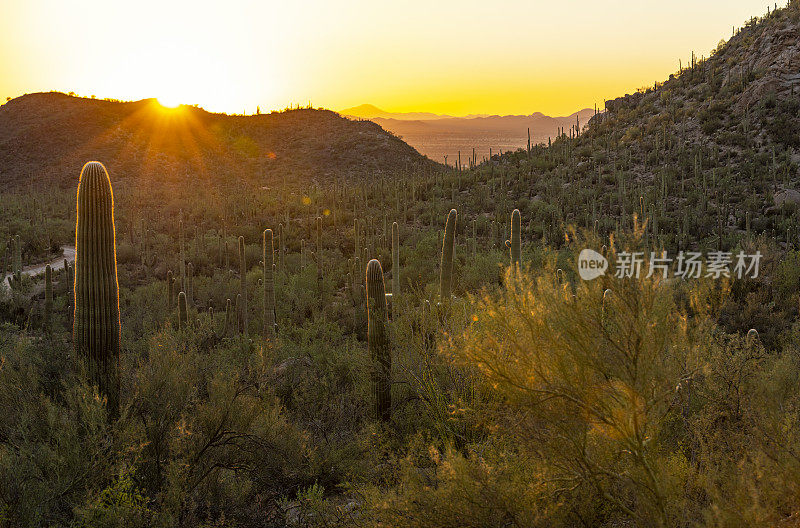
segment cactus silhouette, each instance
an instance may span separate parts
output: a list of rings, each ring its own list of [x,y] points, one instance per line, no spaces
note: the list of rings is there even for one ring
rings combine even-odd
[[[190,261],[186,266],[187,270],[187,282],[186,287],[187,307],[193,306],[193,274],[194,270],[193,265]]]
[[[14,238],[14,264],[13,273],[15,282],[19,283],[21,279],[22,263],[22,246],[21,242],[20,235],[16,235]]]
[[[399,244],[399,227],[397,222],[393,222],[392,227],[392,321],[396,321],[400,290],[400,277],[399,254],[400,249]]]
[[[48,264],[45,269],[45,299],[44,310],[43,325],[47,333],[51,332],[53,301],[52,276],[52,270],[50,265]]]
[[[185,292],[181,291],[178,296],[178,305],[179,311],[178,326],[179,330],[186,329],[188,326],[188,317],[187,300]]]
[[[444,236],[441,260],[440,283],[440,301],[449,301],[451,296],[452,286],[453,259],[455,247],[455,233],[457,218],[457,213],[456,209],[451,209],[447,217]]]
[[[269,338],[274,337],[275,331],[275,305],[274,272],[275,268],[274,261],[274,246],[273,233],[271,229],[266,229],[263,233],[263,272],[264,304],[263,313],[264,337]]]
[[[179,264],[180,278],[181,282],[179,291],[186,291],[186,278],[185,251],[184,232],[182,214],[182,210],[179,214],[179,256],[180,260]]]
[[[278,241],[278,247],[277,264],[276,268],[278,272],[284,272],[284,251],[283,228],[283,224],[279,222],[277,235]]]
[[[225,316],[223,334],[224,337],[229,337],[231,330],[233,313],[232,315],[232,302],[230,298],[227,298],[225,305]]]
[[[248,323],[247,302],[246,273],[247,273],[245,247],[243,235],[238,238],[240,273],[240,293],[241,299],[237,298],[237,308],[239,324],[239,333],[247,334]]]
[[[322,255],[322,217],[316,217],[316,252],[317,274],[318,290],[319,294],[320,306],[324,306],[323,274]]]
[[[506,244],[510,249],[510,260],[511,264],[516,270],[519,266],[521,258],[521,215],[519,209],[514,209],[511,218],[511,231],[510,240],[506,240]]]
[[[167,281],[167,288],[168,308],[168,312],[172,309],[174,301],[173,282],[173,274],[171,270],[168,269],[166,283]]]
[[[369,261],[366,271],[368,327],[368,347],[372,363],[372,384],[375,401],[375,408],[376,416],[379,420],[388,421],[391,415],[391,348],[387,328],[387,310],[383,272],[380,262],[374,259]]]
[[[244,315],[242,294],[240,292],[236,297],[236,304],[235,308],[236,314],[236,334],[243,334],[245,326],[243,320]]]
[[[113,192],[109,176],[104,166],[98,162],[86,163],[81,172],[77,196],[76,247],[74,298],[73,342],[77,358],[83,361],[89,378],[107,398],[110,416],[116,416],[119,408],[119,369],[120,325],[119,293],[116,260]]]

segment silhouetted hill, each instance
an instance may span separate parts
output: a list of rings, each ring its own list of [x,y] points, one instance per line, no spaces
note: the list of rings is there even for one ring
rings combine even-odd
[[[329,110],[299,109],[254,116],[236,116],[210,113],[195,107],[183,106],[175,110],[165,109],[154,100],[120,102],[73,97],[59,93],[35,93],[14,99],[0,107],[0,183],[7,185],[49,175],[57,181],[72,184],[83,163],[92,159],[102,160],[117,177],[154,175],[162,179],[189,177],[238,177],[267,179],[286,176],[324,178],[332,176],[395,172],[416,165],[432,163],[402,141],[371,122],[346,119]]]

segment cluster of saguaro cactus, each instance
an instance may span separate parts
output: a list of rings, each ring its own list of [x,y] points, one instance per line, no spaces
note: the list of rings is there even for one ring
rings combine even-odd
[[[452,283],[453,261],[455,246],[455,234],[457,218],[457,213],[456,209],[451,209],[447,217],[444,234],[441,260],[440,281],[440,300],[443,302],[450,300],[452,289]]]
[[[274,258],[274,246],[273,233],[271,229],[266,229],[263,233],[263,281],[264,295],[263,318],[263,329],[264,337],[268,339],[274,337],[276,328],[275,305],[274,273],[275,269]]]
[[[375,402],[375,412],[378,419],[384,421],[389,421],[391,414],[391,347],[388,334],[388,317],[385,293],[385,287],[382,267],[378,260],[374,259],[367,264],[366,276],[368,327],[368,347],[372,363],[372,374],[371,379]]]
[[[99,391],[107,397],[109,413],[113,416],[119,411],[119,372],[120,326],[119,292],[116,263],[113,191],[108,173],[100,162],[90,162],[85,164],[81,172],[77,196],[76,249],[75,274],[75,303],[73,333],[73,342],[76,355],[83,363],[90,381],[98,386]]]

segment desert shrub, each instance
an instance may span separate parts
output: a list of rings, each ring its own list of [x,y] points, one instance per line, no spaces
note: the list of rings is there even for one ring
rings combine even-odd
[[[93,489],[103,489],[114,470],[119,445],[113,430],[108,424],[104,401],[99,398],[96,391],[82,383],[68,370],[62,371],[58,391],[53,395],[53,388],[43,385],[41,367],[50,360],[59,361],[58,352],[32,346],[30,338],[9,333],[0,344],[2,363],[0,370],[0,407],[5,411],[0,426],[0,522],[5,526],[65,525],[72,515],[72,510],[88,501]]]

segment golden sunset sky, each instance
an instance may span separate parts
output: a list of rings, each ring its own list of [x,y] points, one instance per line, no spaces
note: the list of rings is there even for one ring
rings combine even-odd
[[[24,93],[53,90],[127,100],[155,97],[230,113],[254,113],[258,104],[264,112],[294,104],[341,109],[368,102],[388,111],[426,111],[456,115],[472,113],[527,114],[537,111],[552,115],[566,115],[664,79],[694,52],[705,56],[751,16],[762,15],[771,4],[762,0],[620,0],[502,1],[441,0],[263,1],[227,0],[217,2],[153,0],[133,2],[40,0],[0,0],[0,98],[15,97]]]

